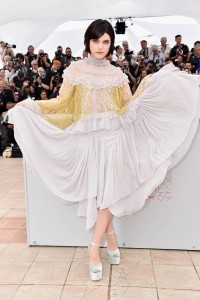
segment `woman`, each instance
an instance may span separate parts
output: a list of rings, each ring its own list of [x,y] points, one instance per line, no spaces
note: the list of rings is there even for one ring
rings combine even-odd
[[[90,262],[89,267],[92,280],[99,280],[102,276],[102,265],[99,253],[99,248],[106,233],[108,261],[112,264],[120,264],[120,254],[112,223],[112,215],[120,217],[131,214],[141,209],[148,197],[159,184],[164,180],[167,170],[181,159],[183,155],[187,150],[197,127],[199,115],[199,82],[197,77],[187,75],[171,65],[166,67],[151,77],[147,76],[132,97],[127,77],[120,69],[113,66],[106,59],[114,50],[114,32],[110,22],[102,20],[96,20],[90,24],[85,34],[85,50],[90,54],[88,58],[71,64],[65,71],[59,98],[41,101],[24,100],[10,112],[10,121],[14,122],[16,139],[24,154],[24,158],[32,170],[46,185],[54,196],[66,204],[79,203],[78,215],[87,217],[86,229],[94,227],[92,240],[89,249]],[[37,145],[29,139],[31,132],[38,137]],[[23,128],[23,134],[19,128]]]

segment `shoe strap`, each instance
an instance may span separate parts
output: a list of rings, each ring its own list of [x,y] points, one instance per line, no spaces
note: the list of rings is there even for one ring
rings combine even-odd
[[[106,236],[107,235],[115,234],[114,230],[110,232],[106,232]]]
[[[98,244],[92,241],[90,243],[95,246],[100,247],[101,247],[101,244]]]

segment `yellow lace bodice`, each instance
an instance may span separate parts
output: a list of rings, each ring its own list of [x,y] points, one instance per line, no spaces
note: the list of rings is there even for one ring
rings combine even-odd
[[[86,119],[91,118],[93,114],[100,113],[105,113],[108,118],[124,113],[127,105],[131,100],[131,93],[126,75],[122,73],[120,69],[113,66],[106,60],[101,61],[90,58],[86,59],[74,63],[65,71],[63,83],[61,87],[59,97],[51,100],[36,101],[43,115],[49,122],[58,127],[63,129],[68,127],[74,122],[76,122],[81,119]]]

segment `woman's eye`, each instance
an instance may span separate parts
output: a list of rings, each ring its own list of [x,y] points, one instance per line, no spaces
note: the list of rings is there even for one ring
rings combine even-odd
[[[93,39],[94,44],[95,43],[99,41],[97,39]]]
[[[109,44],[109,41],[104,41],[105,44]]]

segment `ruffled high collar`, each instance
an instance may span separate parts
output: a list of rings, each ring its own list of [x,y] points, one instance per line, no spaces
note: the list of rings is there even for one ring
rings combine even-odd
[[[105,58],[101,59],[98,59],[91,55],[87,55],[89,56],[86,58],[85,58],[89,64],[92,64],[98,66],[107,66],[109,65],[109,61]]]

